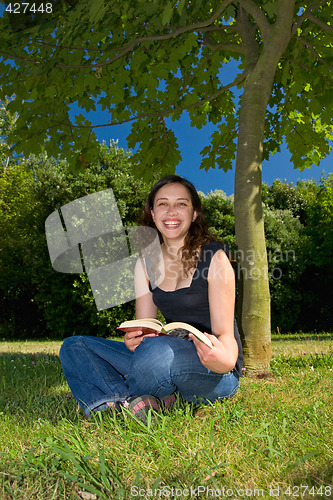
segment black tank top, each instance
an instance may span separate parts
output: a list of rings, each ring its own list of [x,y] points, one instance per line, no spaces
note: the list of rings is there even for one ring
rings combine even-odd
[[[228,255],[228,247],[219,242],[213,241],[202,246],[202,251],[190,286],[172,291],[164,291],[157,287],[152,288],[151,283],[149,283],[149,288],[153,296],[153,301],[163,315],[167,323],[177,321],[186,322],[207,333],[211,334],[211,322],[209,310],[208,293],[208,273],[211,261],[214,254],[221,249]],[[242,375],[243,355],[241,340],[235,319],[234,326],[234,333],[239,352],[235,370],[240,377]],[[147,261],[147,271],[150,279],[152,279],[149,269],[149,265]]]

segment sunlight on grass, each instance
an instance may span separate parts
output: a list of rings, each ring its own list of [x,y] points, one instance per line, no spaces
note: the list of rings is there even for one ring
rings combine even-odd
[[[68,387],[63,376],[58,356],[60,342],[0,342],[0,499],[92,499],[148,498],[154,496],[209,498],[215,491],[215,498],[271,498],[274,491],[279,493],[278,498],[290,498],[297,490],[301,499],[330,498],[332,491],[332,338],[304,340],[297,338],[272,341],[273,355],[271,370],[262,378],[243,378],[240,389],[232,399],[209,406],[196,408],[179,400],[168,413],[156,415],[157,423],[142,424],[126,411],[118,417],[110,413],[86,419],[72,397],[68,397]]]

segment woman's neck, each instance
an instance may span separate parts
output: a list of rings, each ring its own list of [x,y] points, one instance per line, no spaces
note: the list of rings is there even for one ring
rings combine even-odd
[[[165,254],[166,255],[171,259],[177,260],[179,257],[179,253],[180,249],[184,246],[184,238],[180,241],[176,240],[171,240],[164,238],[163,246],[162,249]]]

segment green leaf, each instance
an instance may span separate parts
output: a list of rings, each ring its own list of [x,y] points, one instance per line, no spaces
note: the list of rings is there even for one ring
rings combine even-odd
[[[177,6],[177,11],[180,16],[181,16],[182,13],[186,2],[186,0],[180,0]]]
[[[93,0],[95,1],[91,2],[91,6],[89,11],[90,21],[94,23],[98,21],[104,17],[106,13],[106,7],[104,4],[104,0]]]
[[[162,16],[161,23],[162,21],[162,26],[164,26],[169,23],[169,22],[171,19],[173,11],[173,3],[171,2],[169,2],[166,6],[163,11]]]

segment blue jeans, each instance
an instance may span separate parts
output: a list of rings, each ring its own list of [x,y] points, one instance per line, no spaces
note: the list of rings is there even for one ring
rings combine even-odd
[[[168,396],[175,392],[187,401],[195,403],[207,403],[232,396],[238,388],[238,375],[232,371],[225,374],[219,374],[206,369],[200,362],[194,345],[191,341],[182,339],[162,336],[158,337],[145,337],[134,352],[130,351],[123,342],[88,336],[75,336],[65,339],[59,354],[64,374],[72,393],[87,415],[95,411],[107,409],[106,403],[125,399],[132,396],[138,396],[148,394],[158,397]]]

